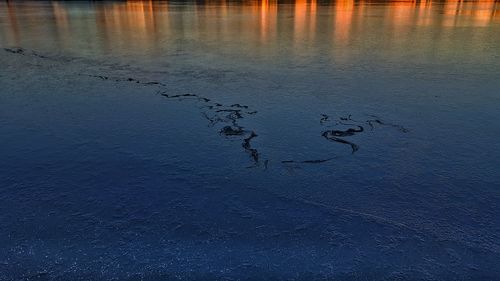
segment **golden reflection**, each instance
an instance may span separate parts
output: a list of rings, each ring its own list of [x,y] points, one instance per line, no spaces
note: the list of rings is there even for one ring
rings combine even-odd
[[[307,40],[312,40],[316,34],[316,24],[317,8],[317,4],[316,0],[296,0],[294,6],[294,38],[296,43],[301,43]]]
[[[430,0],[418,0],[375,2],[371,0],[338,0],[330,2],[311,0],[296,0],[292,2],[281,3],[276,0],[245,0],[238,2],[226,0],[213,0],[186,2],[150,1],[93,2],[85,7],[65,2],[55,2],[51,4],[49,14],[29,12],[35,9],[28,4],[17,4],[9,1],[0,3],[0,11],[4,16],[0,18],[1,30],[0,39],[12,45],[21,45],[23,40],[46,40],[42,34],[48,37],[53,36],[59,46],[74,49],[81,47],[82,43],[75,45],[75,37],[87,37],[86,48],[97,48],[111,52],[114,48],[143,49],[153,50],[167,47],[169,40],[188,39],[208,44],[213,41],[231,43],[235,46],[248,47],[244,44],[252,44],[253,48],[263,48],[269,44],[289,44],[299,53],[305,51],[311,41],[326,40],[338,47],[345,47],[355,41],[378,32],[390,41],[398,42],[404,38],[412,40],[408,34],[418,31],[421,27],[446,28],[460,26],[486,26],[500,23],[500,5],[498,0],[475,1],[453,0],[434,1]],[[82,20],[78,9],[90,9],[95,12],[90,20]],[[33,24],[45,20],[43,25]]]
[[[307,4],[306,0],[297,0],[296,2],[295,0],[294,15],[294,35],[295,43],[297,44],[301,44],[305,38],[303,38],[306,30],[305,29],[306,22]]]
[[[427,26],[432,24],[432,7],[433,9],[432,1],[428,0],[424,1],[421,1],[419,5],[418,6],[416,13],[418,13],[416,24],[420,26]]]
[[[355,7],[353,0],[337,0],[335,6],[333,6],[335,10],[334,15],[335,16],[334,33],[335,43],[343,44],[343,45],[347,44],[349,40],[350,30],[353,23],[353,15]]]
[[[276,27],[277,23],[278,7],[276,0],[262,0],[261,4],[260,15],[260,26],[261,40],[268,40],[271,36],[275,37],[277,32]]]

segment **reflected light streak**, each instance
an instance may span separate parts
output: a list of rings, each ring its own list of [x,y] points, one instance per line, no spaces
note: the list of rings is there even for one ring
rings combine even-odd
[[[108,51],[121,46],[139,50],[161,48],[159,42],[164,42],[174,38],[193,38],[202,42],[214,40],[225,42],[234,42],[239,39],[241,44],[249,43],[258,48],[279,40],[285,44],[290,43],[299,54],[305,51],[312,41],[324,38],[338,47],[348,46],[354,39],[367,37],[377,29],[371,23],[380,24],[379,32],[389,34],[388,40],[398,40],[402,37],[411,39],[411,36],[401,36],[422,26],[432,26],[437,29],[458,26],[486,26],[494,22],[500,22],[499,1],[473,1],[455,0],[435,1],[427,0],[389,1],[384,3],[361,0],[338,0],[331,2],[319,2],[315,0],[298,0],[280,5],[277,0],[256,0],[236,2],[225,0],[208,0],[202,3],[194,1],[187,4],[150,1],[98,2],[91,5],[96,12],[94,21],[83,21],[72,17],[71,9],[79,10],[79,6],[61,2],[50,3],[52,21],[47,21],[43,14],[29,12],[37,8],[26,4],[18,5],[13,2],[0,3],[0,8],[6,11],[3,26],[2,38],[13,45],[20,45],[24,39],[37,40],[39,34],[55,34],[58,46],[76,49],[74,37],[79,36],[91,38],[87,48],[99,48]],[[43,19],[46,24],[42,25],[32,24]],[[331,30],[326,37],[318,32]],[[31,16],[19,18],[17,13]]]
[[[334,35],[335,43],[340,43],[344,45],[348,44],[352,24],[353,20],[354,6],[354,0],[338,0],[334,7],[335,11],[334,12],[335,20],[334,31]]]

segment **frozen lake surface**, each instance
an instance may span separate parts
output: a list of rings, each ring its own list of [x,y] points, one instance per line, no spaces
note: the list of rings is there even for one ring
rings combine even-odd
[[[156,2],[0,1],[0,280],[459,280],[500,280],[500,3],[496,1],[385,1],[289,2],[259,1]]]

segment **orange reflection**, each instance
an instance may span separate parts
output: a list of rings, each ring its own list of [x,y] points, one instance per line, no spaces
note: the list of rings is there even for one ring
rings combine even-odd
[[[187,39],[209,44],[213,42],[229,43],[233,47],[247,47],[250,43],[253,50],[277,43],[293,47],[293,52],[302,53],[308,49],[311,41],[324,40],[331,42],[337,47],[345,47],[360,38],[368,37],[378,32],[391,42],[401,41],[404,37],[408,46],[413,37],[407,35],[426,26],[437,28],[447,28],[457,26],[487,26],[500,20],[500,2],[493,0],[480,1],[448,0],[441,1],[423,0],[410,0],[378,2],[370,2],[375,0],[337,0],[330,2],[311,0],[298,0],[281,4],[276,0],[244,0],[237,2],[226,0],[206,0],[201,3],[196,1],[184,3],[147,0],[149,1],[93,2],[89,7],[95,11],[91,20],[81,20],[81,16],[69,10],[82,8],[66,2],[55,2],[50,5],[50,15],[39,13],[30,13],[31,9],[39,9],[28,4],[18,5],[13,2],[0,2],[0,10],[4,15],[0,39],[12,45],[21,45],[23,38],[33,41],[38,39],[44,40],[51,36],[62,48],[79,49],[83,43],[75,43],[75,38],[86,37],[86,48],[108,51],[122,47],[131,50],[152,50],[166,48],[169,40]],[[43,25],[35,24],[44,21]]]
[[[350,30],[353,22],[354,4],[354,0],[338,0],[334,7],[335,11],[334,13],[335,17],[334,34],[335,42],[345,44],[349,41]]]
[[[294,6],[294,34],[295,42],[298,43],[313,39],[316,33],[317,0],[309,0],[311,1],[303,0],[296,0]]]
[[[278,10],[277,0],[262,0],[261,5],[260,20],[261,40],[269,40],[269,36],[275,36],[276,30]]]
[[[444,3],[443,10],[443,20],[442,22],[443,26],[466,26],[470,25],[477,26],[487,26],[493,19],[497,9],[496,10],[497,1],[475,1],[453,0],[449,0]]]
[[[115,3],[108,5],[97,5],[96,8],[98,12],[96,20],[98,36],[116,44],[132,44],[140,46],[145,41],[156,42],[156,26],[157,18],[160,14],[167,6],[165,5],[158,5],[151,1],[129,1],[125,3]],[[160,20],[165,21],[165,17]]]

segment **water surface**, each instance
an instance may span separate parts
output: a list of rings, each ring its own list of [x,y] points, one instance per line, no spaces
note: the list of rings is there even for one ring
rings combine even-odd
[[[500,79],[500,3],[496,1],[308,1],[218,1],[174,2],[152,1],[87,2],[6,1],[0,5],[0,100],[0,270],[0,280],[32,279],[61,280],[115,279],[124,280],[202,279],[383,280],[494,280],[500,278],[500,222],[498,212],[500,200],[500,124]]]

